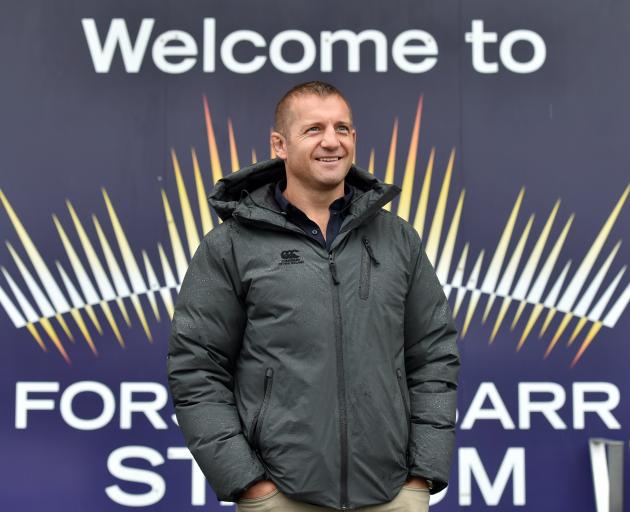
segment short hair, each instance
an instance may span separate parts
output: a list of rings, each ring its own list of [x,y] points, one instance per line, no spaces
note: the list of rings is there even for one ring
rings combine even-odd
[[[286,128],[285,124],[290,110],[290,104],[293,99],[298,96],[309,95],[316,95],[324,98],[333,95],[339,96],[347,105],[350,115],[352,121],[352,111],[348,101],[340,90],[331,84],[321,81],[309,81],[295,86],[285,93],[278,102],[275,108],[274,119],[274,130],[283,134]]]

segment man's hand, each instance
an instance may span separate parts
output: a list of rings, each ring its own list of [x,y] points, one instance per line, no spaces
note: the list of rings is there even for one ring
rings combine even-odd
[[[276,489],[276,485],[272,481],[268,480],[261,480],[245,490],[239,497],[239,499],[250,499],[257,498],[263,496],[272,492]]]
[[[409,477],[404,485],[406,487],[418,488],[423,489],[429,489],[428,483],[425,479],[418,477]]]

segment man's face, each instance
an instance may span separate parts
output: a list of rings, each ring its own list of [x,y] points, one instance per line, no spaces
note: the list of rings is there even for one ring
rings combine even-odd
[[[345,101],[337,95],[322,97],[312,94],[295,96],[291,101],[290,110],[285,123],[284,134],[272,132],[272,142],[277,156],[285,161],[285,166],[288,178],[296,180],[305,188],[328,191],[337,187],[342,183],[352,164],[355,149],[356,133],[352,125],[350,111]]]

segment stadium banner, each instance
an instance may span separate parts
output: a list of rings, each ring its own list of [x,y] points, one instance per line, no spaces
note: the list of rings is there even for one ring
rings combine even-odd
[[[205,200],[217,179],[247,164],[272,157],[269,141],[274,104],[285,91],[299,82],[320,78],[339,87],[350,101],[358,134],[356,164],[404,190],[388,208],[417,228],[455,314],[462,358],[457,435],[450,486],[432,499],[432,510],[591,510],[615,488],[620,467],[628,470],[629,319],[628,232],[630,82],[628,21],[630,8],[625,2],[576,0],[572,2],[412,1],[156,1],[33,0],[5,3],[0,21],[2,170],[0,180],[0,328],[3,351],[0,376],[2,510],[93,511],[149,510],[154,511],[233,510],[234,504],[218,502],[185,446],[174,417],[166,380],[166,358],[170,320],[178,288],[201,237],[219,222]],[[593,437],[624,442],[610,466],[603,451],[588,451]]]

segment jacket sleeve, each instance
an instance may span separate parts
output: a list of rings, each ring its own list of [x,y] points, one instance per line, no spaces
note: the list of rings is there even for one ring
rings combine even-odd
[[[238,285],[228,262],[229,258],[220,253],[230,253],[229,242],[219,244],[206,237],[201,243],[190,264],[177,299],[169,342],[168,365],[168,379],[179,425],[183,433],[188,447],[219,500],[235,501],[240,493],[252,484],[265,477],[264,468],[244,437],[233,393],[233,371],[240,348],[246,320],[245,310],[238,292]]]
[[[416,233],[415,264],[411,274],[405,309],[405,368],[410,398],[411,426],[409,442],[409,475],[422,477],[432,482],[432,493],[440,492],[447,485],[455,439],[455,418],[457,381],[459,366],[459,355],[456,343],[457,333],[449,306],[441,285]]]

